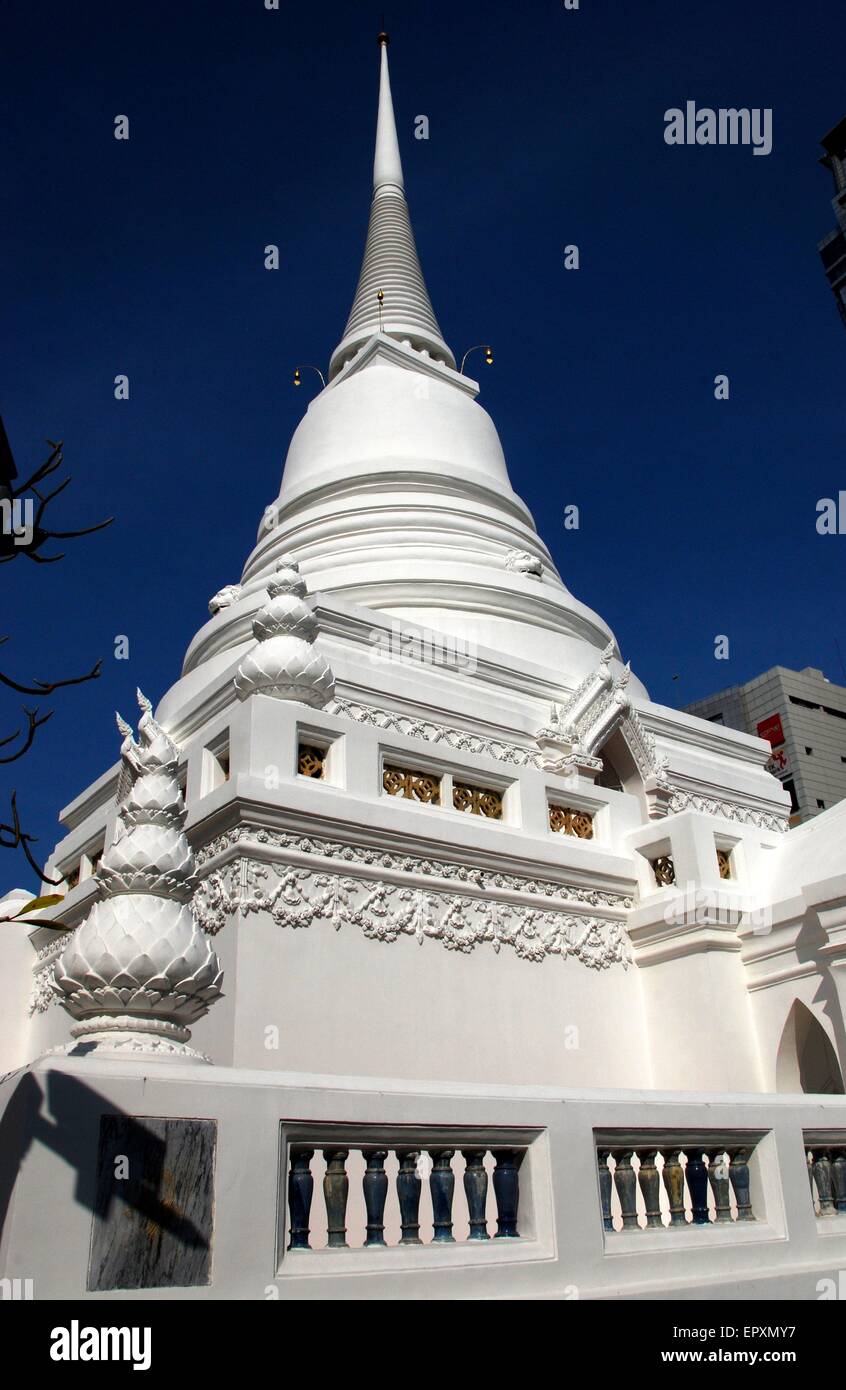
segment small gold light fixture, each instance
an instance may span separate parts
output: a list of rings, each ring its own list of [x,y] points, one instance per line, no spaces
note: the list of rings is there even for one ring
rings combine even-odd
[[[308,370],[316,373],[320,380],[323,388],[325,388],[326,384],[322,371],[318,368],[310,364],[303,364],[295,368],[293,378],[293,385],[299,388],[302,384],[301,370]]]
[[[461,364],[459,371],[463,376],[465,364],[469,356],[474,352],[480,350],[484,352],[484,359],[487,365],[493,365],[493,356],[492,347],[488,344],[479,344],[473,346],[465,352],[461,360]]]

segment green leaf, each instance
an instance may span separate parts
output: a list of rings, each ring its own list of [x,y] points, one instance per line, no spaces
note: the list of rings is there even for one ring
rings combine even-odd
[[[26,925],[36,927],[41,927],[53,929],[62,932],[71,932],[75,929],[63,922],[53,919],[32,918],[27,920]],[[4,918],[0,920],[0,924],[15,921],[17,918]]]
[[[16,912],[10,920],[28,915],[30,912],[40,910],[53,906],[64,900],[64,895],[56,894],[49,894],[32,899]]]

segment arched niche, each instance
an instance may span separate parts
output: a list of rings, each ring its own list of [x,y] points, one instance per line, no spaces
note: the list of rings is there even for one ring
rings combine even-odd
[[[834,1048],[824,1028],[808,1007],[799,1000],[795,1000],[785,1023],[778,1049],[776,1068],[776,1084],[778,1092],[799,1092],[819,1094],[844,1094],[843,1078]]]
[[[603,769],[596,779],[596,785],[635,794],[642,794],[642,780],[636,763],[628,746],[622,730],[619,726],[609,737],[597,752],[603,761]]]

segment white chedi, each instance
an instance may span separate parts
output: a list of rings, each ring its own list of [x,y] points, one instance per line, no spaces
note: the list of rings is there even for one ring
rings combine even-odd
[[[210,941],[197,924],[189,901],[196,887],[194,857],[183,829],[186,813],[177,778],[178,750],[154,719],[148,701],[138,692],[142,711],[136,743],[130,727],[118,716],[118,727],[125,736],[120,754],[131,786],[120,807],[116,839],[104,854],[96,875],[99,899],[54,966],[53,987],[77,1023],[70,1031],[84,1049],[150,1051],[196,1059],[200,1055],[186,1047],[192,1024],[220,994],[222,973]]]
[[[305,602],[306,585],[299,573],[298,562],[288,554],[277,560],[276,571],[267,586],[268,599],[256,615],[252,625],[256,643],[239,666],[234,685],[241,700],[257,692],[319,708],[324,706],[334,695],[334,677],[328,662],[314,644],[319,630],[316,618]]]

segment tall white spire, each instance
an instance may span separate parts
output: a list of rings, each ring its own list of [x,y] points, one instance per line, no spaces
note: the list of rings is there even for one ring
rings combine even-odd
[[[379,107],[378,112],[373,184],[374,191],[384,184],[391,184],[404,190],[404,183],[392,100],[387,50],[387,42],[382,41],[386,36],[380,35],[381,61]]]
[[[430,301],[419,261],[404,193],[404,183],[391,92],[387,52],[388,35],[380,34],[381,60],[380,94],[374,163],[374,190],[365,253],[355,297],[342,341],[332,354],[329,377],[333,377],[372,335],[381,331],[453,367],[456,362],[442,335]]]

